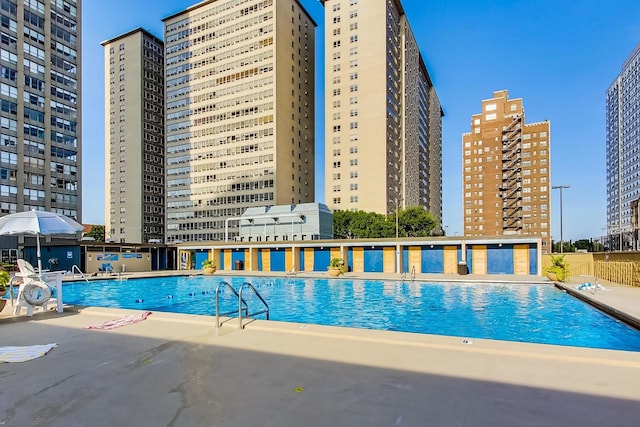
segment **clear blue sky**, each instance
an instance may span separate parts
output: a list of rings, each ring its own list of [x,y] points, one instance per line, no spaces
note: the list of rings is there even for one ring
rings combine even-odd
[[[495,90],[508,89],[511,98],[523,98],[527,122],[551,120],[551,161],[552,185],[571,185],[563,194],[563,236],[565,240],[600,236],[606,223],[605,125],[605,91],[617,76],[624,61],[640,41],[640,1],[636,0],[533,0],[402,0],[404,7],[420,47],[446,115],[443,120],[443,222],[451,236],[462,231],[461,160],[461,134],[469,131],[471,115],[479,112],[481,99],[490,98]],[[140,26],[163,38],[163,29],[161,19],[194,4],[197,0],[173,0],[167,3],[153,0],[127,0],[95,1],[83,1],[83,223],[104,224],[104,88],[102,42]],[[324,11],[318,0],[300,0],[318,24],[316,36],[317,55],[316,122],[316,201],[324,202],[324,128],[323,69]],[[552,197],[552,236],[558,241],[560,236],[559,193],[554,191]],[[368,0],[360,0],[363,8]]]

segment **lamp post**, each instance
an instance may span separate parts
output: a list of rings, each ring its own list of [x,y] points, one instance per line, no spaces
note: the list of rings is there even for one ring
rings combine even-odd
[[[400,272],[401,271],[400,264],[400,245],[398,241],[399,237],[399,202],[403,201],[405,199],[400,199],[396,198],[395,201],[396,208],[395,211],[395,215],[396,225],[395,223],[396,231],[396,272]]]
[[[560,195],[560,253],[563,253],[563,200],[562,195],[563,189],[567,189],[570,188],[570,185],[560,185],[558,186],[552,186],[552,189],[559,189]]]
[[[399,199],[396,198],[395,201],[395,220],[396,241],[399,237]]]

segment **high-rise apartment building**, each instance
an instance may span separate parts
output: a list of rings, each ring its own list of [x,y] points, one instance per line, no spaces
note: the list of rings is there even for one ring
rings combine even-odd
[[[507,90],[493,92],[493,98],[481,101],[481,113],[473,115],[471,119],[471,132],[462,134],[463,152],[463,212],[465,236],[491,236],[509,234],[541,237],[543,251],[550,252],[551,237],[550,232],[551,217],[550,210],[550,121],[526,123],[522,99],[509,99]]]
[[[102,43],[105,57],[105,144],[106,182],[105,205],[106,237],[116,242],[145,243],[164,239],[164,53],[164,45],[162,41],[143,29],[137,29]]]
[[[166,241],[224,240],[226,219],[239,217],[248,207],[306,203],[314,200],[314,37],[316,24],[297,0],[207,0],[165,19],[166,97]]]
[[[442,214],[442,109],[409,23],[399,0],[321,0],[325,10],[325,137],[325,202],[332,210],[360,210],[385,214],[394,212],[397,207],[422,206],[440,219]]]
[[[640,199],[640,123],[640,43],[624,63],[621,71],[606,92],[606,145],[607,211],[607,246],[612,250],[640,249],[638,242],[638,215],[636,207],[635,220],[633,206],[637,206]]]
[[[81,191],[79,178],[81,170],[81,95],[80,66],[81,2],[74,0],[1,0],[0,90],[0,215],[35,209],[56,212],[81,220]]]

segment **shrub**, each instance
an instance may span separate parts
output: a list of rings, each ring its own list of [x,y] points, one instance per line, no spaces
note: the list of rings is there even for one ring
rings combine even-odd
[[[329,267],[327,268],[332,269],[338,269],[340,270],[340,274],[344,274],[345,270],[344,261],[342,258],[332,258],[330,261]]]
[[[7,284],[10,282],[11,278],[8,272],[3,269],[1,270],[0,271],[0,296],[1,296],[5,293],[7,288]]]
[[[216,268],[216,265],[214,260],[212,259],[207,259],[202,262],[201,267],[202,269],[209,268]]]
[[[565,281],[569,274],[569,268],[568,264],[564,260],[564,255],[557,256],[551,256],[551,260],[552,264],[551,266],[545,268],[545,272],[547,272],[555,274],[558,281]]]

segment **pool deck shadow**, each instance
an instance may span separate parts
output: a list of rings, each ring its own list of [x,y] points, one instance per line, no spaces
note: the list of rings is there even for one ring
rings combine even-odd
[[[64,313],[35,313],[32,318],[11,315],[10,304],[0,316],[0,346],[58,343],[46,356],[23,363],[0,363],[0,425],[99,426],[129,425],[142,426],[402,426],[632,426],[640,420],[640,353],[428,335],[367,330],[258,320],[249,322],[238,332],[236,319],[228,320],[217,330],[213,317],[156,312],[140,323],[108,331],[83,329],[136,311],[86,307],[66,307]],[[609,305],[640,306],[640,289],[604,285],[606,289],[590,295]],[[415,278],[422,281],[438,281],[430,278]],[[472,281],[475,276],[465,276],[464,281]]]

